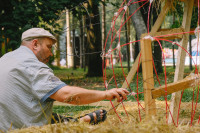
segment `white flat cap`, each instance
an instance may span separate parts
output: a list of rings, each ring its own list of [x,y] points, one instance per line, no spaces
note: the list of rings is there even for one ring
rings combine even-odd
[[[47,37],[55,41],[56,42],[57,41],[55,37],[48,31],[42,28],[33,28],[29,29],[23,32],[22,35],[21,40],[34,38],[37,37]]]

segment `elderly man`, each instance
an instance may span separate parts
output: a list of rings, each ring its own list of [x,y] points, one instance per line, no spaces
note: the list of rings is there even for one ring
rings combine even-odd
[[[20,47],[16,50],[8,53],[3,56],[0,60],[0,130],[6,131],[11,127],[11,129],[22,128],[32,126],[41,126],[45,124],[51,123],[52,115],[52,111],[53,101],[58,101],[77,105],[88,104],[94,102],[100,101],[105,99],[110,100],[116,98],[119,102],[122,98],[127,99],[126,95],[129,94],[127,90],[122,88],[118,89],[115,88],[107,91],[88,90],[83,88],[71,86],[67,85],[54,75],[53,72],[46,64],[49,60],[50,56],[52,56],[52,46],[56,41],[55,37],[47,31],[41,28],[32,28],[22,33],[22,42]],[[81,121],[89,122],[95,124],[100,121],[104,121],[106,112],[103,110],[99,110],[99,111],[91,113],[79,119]]]

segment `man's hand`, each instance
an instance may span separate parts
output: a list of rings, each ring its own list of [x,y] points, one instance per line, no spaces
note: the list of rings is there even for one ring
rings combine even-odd
[[[114,89],[108,90],[106,92],[106,98],[107,100],[111,100],[117,98],[117,100],[119,103],[122,99],[127,100],[127,96],[129,93],[126,89],[122,88],[117,88],[119,89],[115,88]]]

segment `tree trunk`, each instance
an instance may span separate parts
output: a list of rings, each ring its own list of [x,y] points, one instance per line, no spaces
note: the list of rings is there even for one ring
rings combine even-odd
[[[72,47],[73,51],[72,52],[74,56],[73,57],[73,63],[74,61],[73,69],[76,69],[76,64],[77,66],[76,62],[77,56],[75,56],[76,54],[76,42],[75,29],[75,24],[74,26],[75,22],[75,18],[76,17],[72,16],[72,21],[73,27],[72,32],[73,38],[72,36],[73,43],[72,41],[73,46],[72,44],[73,49]]]
[[[102,0],[103,4],[102,5],[102,51],[104,51],[105,42],[106,38],[106,21],[105,20],[106,16],[105,12],[106,12],[105,4],[105,0]],[[106,65],[105,60],[106,60],[105,57],[102,57],[102,60],[105,62],[102,64]],[[102,66],[103,68],[106,66]]]
[[[106,13],[105,4],[102,4],[102,50],[103,52],[106,38],[106,21],[105,20],[106,16],[105,11]],[[105,2],[105,0],[102,0],[102,2]]]
[[[175,69],[175,56],[174,49],[175,51],[174,46],[174,45],[172,45],[173,58],[173,69]]]
[[[79,14],[79,23],[80,21],[79,29],[80,31],[79,40],[80,54],[80,68],[83,68],[83,45],[84,47],[83,42],[83,30],[84,26],[83,28],[82,16],[83,15]]]
[[[60,48],[59,35],[56,35],[57,42],[56,45],[56,50],[55,48],[56,52],[56,64],[59,68],[60,66]]]
[[[3,31],[4,30],[0,29],[1,31],[1,33],[0,40],[1,38],[0,43],[0,57],[3,55],[2,52],[3,39]]]
[[[156,41],[154,42],[154,52],[153,55],[154,55],[154,64],[155,64],[155,67],[157,72],[159,74],[159,73],[163,73],[163,67],[162,67],[162,49],[160,47],[159,43]],[[152,24],[154,24],[156,21],[158,17],[158,15],[160,13],[160,8],[161,6],[158,6],[158,3],[156,7],[155,6],[152,6],[153,8],[150,9],[152,10],[153,20]],[[162,41],[160,42],[162,46]],[[159,2],[156,0],[155,2]],[[156,8],[158,6],[158,8]],[[159,8],[159,9],[158,9]]]
[[[158,73],[162,73],[163,72],[162,61],[162,51],[158,43],[159,42],[154,42],[154,47],[153,45],[154,49],[153,55],[154,59],[155,67]],[[152,24],[150,20],[152,19],[149,20],[150,23],[149,26],[149,30],[150,32],[152,27],[156,21],[158,17],[158,15],[160,12],[160,7],[162,7],[157,5],[160,4],[158,0],[155,0],[154,3],[156,5],[151,5],[151,9],[150,10],[151,12],[149,18],[153,17],[153,19]],[[148,16],[149,8],[149,3],[145,5],[144,5],[142,9],[141,7],[141,11],[143,19],[147,27]],[[142,2],[141,1],[140,6],[145,3],[146,2]]]
[[[158,74],[161,73],[163,73],[162,60],[162,51],[159,44],[157,43],[159,42],[154,42],[154,54],[153,52],[154,58],[154,63],[156,70]]]
[[[89,0],[88,3],[88,10],[90,13],[90,18],[86,20],[87,25],[90,25],[88,26],[87,27],[87,41],[89,46],[88,47],[88,52],[91,53],[88,57],[88,71],[87,76],[91,77],[98,76],[102,76],[102,60],[100,56],[102,48],[101,43],[102,45],[101,36],[101,32],[98,31],[101,31],[100,26],[98,23],[100,23],[100,18],[98,14],[99,14],[98,4],[93,1],[94,0]]]
[[[147,29],[144,21],[140,10],[138,10],[133,16],[132,14],[139,8],[139,4],[137,3],[130,5],[129,8],[129,15],[132,15],[131,19],[133,23],[134,29],[135,27],[136,35],[136,40],[140,40],[141,35],[145,33],[147,33]],[[134,57],[134,61],[136,59],[140,51],[140,44],[138,41],[137,43],[135,43]],[[141,72],[142,70],[141,66],[143,65],[140,65],[139,71]],[[137,2],[137,0],[132,0],[132,2]]]
[[[86,55],[85,54],[86,50],[84,49],[86,49],[85,42],[86,42],[85,37],[85,29],[86,25],[85,27],[85,22],[86,18],[85,20],[85,15],[82,16],[83,28],[82,27],[83,31],[82,37],[83,41],[82,45],[84,46],[82,46],[83,50],[83,67],[85,72],[86,70]]]
[[[127,57],[127,61],[128,71],[130,71],[130,45],[126,45]],[[128,31],[130,28],[128,24],[129,20],[125,25],[125,32],[126,30],[125,34],[126,38],[126,43],[129,43],[130,42],[130,38],[129,35],[130,35]],[[126,14],[127,15],[126,13],[124,21],[126,22],[127,18]],[[127,10],[127,12],[128,12],[128,11]]]
[[[133,23],[134,28],[135,28],[137,39],[141,39],[140,38],[143,33],[147,33],[147,29],[144,21],[140,10],[139,10],[133,15],[132,15],[131,19]],[[140,4],[136,3],[129,6],[129,11],[130,15],[134,13],[139,7],[139,5]],[[132,2],[137,2],[137,0],[132,0]]]
[[[70,14],[69,10],[66,10],[66,28],[67,26],[66,30],[67,28],[66,32],[67,30],[66,37],[67,38],[66,41],[67,39],[66,43],[67,47],[66,45],[66,64],[68,68],[73,68],[74,64],[73,53],[73,48],[71,42],[71,37],[70,22]]]

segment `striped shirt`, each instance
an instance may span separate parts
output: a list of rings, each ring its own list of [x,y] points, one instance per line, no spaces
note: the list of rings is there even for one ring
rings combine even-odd
[[[0,130],[7,131],[12,124],[12,129],[29,127],[30,126],[41,126],[50,122],[51,118],[53,102],[49,97],[61,88],[67,85],[54,75],[52,70],[48,66],[43,63],[39,61],[32,51],[28,48],[24,46],[20,46],[17,50],[8,53],[3,56],[0,60]]]

